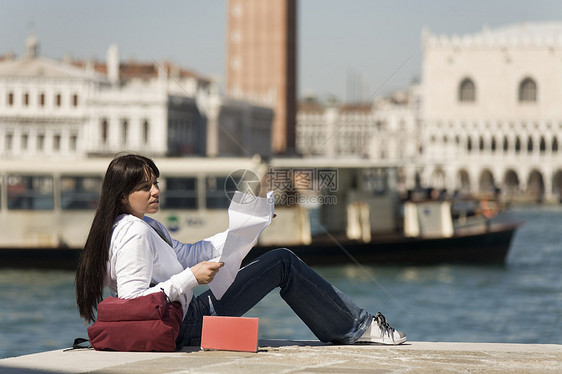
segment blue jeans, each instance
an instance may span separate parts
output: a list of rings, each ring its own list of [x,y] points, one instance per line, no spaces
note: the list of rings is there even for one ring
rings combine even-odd
[[[276,249],[266,253],[241,269],[232,285],[219,301],[208,291],[192,299],[186,315],[182,323],[177,341],[179,346],[186,345],[200,345],[203,315],[210,315],[209,294],[217,316],[242,316],[276,287],[281,287],[280,295],[320,341],[338,344],[351,344],[361,337],[372,321],[372,315],[358,306],[346,295],[334,287],[309,267],[292,252],[286,249]]]

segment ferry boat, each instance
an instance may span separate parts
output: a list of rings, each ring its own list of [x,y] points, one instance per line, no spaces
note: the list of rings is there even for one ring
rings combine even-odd
[[[311,265],[321,265],[349,263],[418,263],[423,264],[445,262],[478,263],[504,263],[512,238],[520,223],[498,217],[490,219],[474,215],[455,216],[455,203],[445,200],[400,202],[395,186],[396,166],[389,164],[375,164],[369,160],[341,159],[274,159],[267,162],[258,157],[246,158],[164,158],[154,159],[161,172],[161,210],[152,217],[163,223],[177,240],[192,243],[228,228],[227,210],[232,192],[240,188],[255,193],[258,188],[273,190],[276,201],[276,217],[245,260],[249,260],[272,248],[288,247]],[[0,267],[74,268],[91,224],[101,188],[102,179],[111,158],[93,158],[73,161],[0,160]]]
[[[293,207],[292,214],[299,213],[303,218],[289,217],[290,222],[284,222],[281,227],[289,227],[292,223],[291,232],[299,232],[287,246],[310,265],[359,264],[406,264],[425,265],[441,263],[482,264],[505,264],[514,234],[523,223],[513,216],[493,196],[482,199],[466,196],[449,197],[431,194],[429,189],[411,194],[406,198],[400,198],[396,188],[396,167],[390,164],[370,165],[368,160],[341,160],[309,159],[300,164],[303,169],[322,170],[331,164],[338,171],[339,185],[336,205],[326,204],[326,195],[323,203],[314,204],[314,201]],[[281,229],[278,237],[267,236],[248,255],[246,262],[275,247],[283,236],[289,238]],[[288,159],[277,159],[272,162],[273,170],[291,170],[295,161]],[[301,195],[306,195],[306,191],[299,191]]]

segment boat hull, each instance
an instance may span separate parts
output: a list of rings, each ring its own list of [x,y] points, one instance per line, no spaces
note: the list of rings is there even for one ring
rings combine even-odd
[[[366,264],[428,265],[443,263],[476,264],[504,264],[508,254],[514,234],[520,224],[512,224],[484,232],[461,235],[456,235],[446,238],[402,238],[373,240],[370,244],[354,241],[341,242],[334,236],[330,236],[330,242],[291,246],[290,249],[309,265],[336,265],[345,263]],[[257,247],[252,250],[245,260],[246,263],[275,247]]]
[[[514,234],[520,224],[509,224],[482,232],[457,235],[447,238],[407,238],[381,239],[366,243],[341,239],[331,234],[309,245],[293,245],[289,248],[310,266],[353,264],[368,264],[427,265],[445,263],[470,264],[505,264]],[[39,249],[19,248],[1,248],[0,253],[0,267],[24,268],[63,269],[75,270],[81,250],[66,248],[43,248]],[[264,247],[256,246],[244,260],[245,264],[270,250],[283,246],[270,246]]]
[[[74,270],[77,268],[78,260],[81,252],[80,249],[62,248],[0,248],[0,268],[7,268],[53,269]]]

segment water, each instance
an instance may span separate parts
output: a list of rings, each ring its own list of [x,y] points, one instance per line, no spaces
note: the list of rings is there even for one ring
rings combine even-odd
[[[427,267],[371,266],[364,268],[353,266],[315,268],[319,273],[355,300],[360,305],[373,312],[380,311],[386,315],[392,325],[406,332],[409,340],[522,343],[562,343],[562,207],[534,206],[513,210],[526,223],[515,236],[506,266],[474,266],[444,265]],[[87,337],[86,328],[78,316],[74,302],[74,273],[65,271],[12,270],[1,269],[0,277],[0,358],[69,347],[75,337]],[[260,317],[260,338],[314,339],[313,335],[275,292],[251,310],[247,316]]]

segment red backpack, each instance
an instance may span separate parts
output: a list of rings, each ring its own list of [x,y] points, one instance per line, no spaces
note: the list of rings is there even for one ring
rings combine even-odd
[[[179,302],[170,302],[163,291],[131,299],[123,299],[108,297],[98,305],[97,314],[97,319],[94,324],[87,329],[90,343],[95,350],[136,351],[176,351],[176,342],[183,317],[182,307]]]

